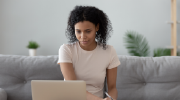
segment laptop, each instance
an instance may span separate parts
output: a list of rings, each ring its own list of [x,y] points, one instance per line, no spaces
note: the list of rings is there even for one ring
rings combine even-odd
[[[31,83],[32,99],[33,100],[86,100],[87,96],[86,98],[86,82],[82,80],[65,80],[67,81],[61,80],[32,80]]]

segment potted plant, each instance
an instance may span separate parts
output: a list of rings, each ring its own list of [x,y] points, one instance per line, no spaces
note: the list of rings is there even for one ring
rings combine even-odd
[[[144,57],[149,56],[150,52],[150,48],[146,39],[143,35],[136,33],[138,32],[132,31],[128,31],[125,33],[125,37],[123,38],[125,45],[126,49],[128,49],[128,53],[132,56],[137,56]]]
[[[128,53],[132,56],[137,56],[144,57],[149,56],[150,52],[150,48],[148,44],[148,42],[144,36],[134,31],[128,31],[125,33],[125,37],[123,38],[125,45],[126,49],[128,49]],[[161,48],[156,48],[155,50],[154,48],[153,54],[154,52],[153,57],[166,56],[171,56],[171,49]],[[177,52],[177,56],[179,56],[180,54],[180,52]]]
[[[29,41],[29,43],[27,47],[29,50],[29,56],[36,56],[36,50],[39,46],[40,47],[35,41]]]

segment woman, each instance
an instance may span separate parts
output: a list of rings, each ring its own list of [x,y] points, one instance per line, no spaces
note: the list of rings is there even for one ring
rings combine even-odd
[[[69,39],[69,43],[61,45],[61,46],[59,50],[59,59],[57,63],[60,64],[60,67],[63,75],[65,79],[63,80],[84,80],[86,83],[87,100],[112,100],[108,97],[103,99],[103,94],[104,80],[106,76],[107,78],[108,90],[108,94],[115,100],[117,99],[116,79],[117,71],[117,66],[120,65],[120,62],[113,46],[109,45],[106,44],[108,37],[110,37],[110,33],[112,32],[112,29],[110,21],[107,16],[103,11],[98,9],[98,8],[90,6],[76,6],[70,13],[66,33],[67,38]]]

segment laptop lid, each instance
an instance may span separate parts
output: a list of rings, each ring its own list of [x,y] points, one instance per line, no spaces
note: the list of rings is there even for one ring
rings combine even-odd
[[[67,81],[59,80],[32,80],[31,83],[32,96],[32,100],[86,100],[87,96],[86,98],[86,82],[82,80],[65,80]]]

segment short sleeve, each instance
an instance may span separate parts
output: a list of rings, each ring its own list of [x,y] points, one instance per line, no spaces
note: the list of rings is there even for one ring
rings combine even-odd
[[[108,67],[107,68],[107,69],[111,69],[116,67],[120,65],[121,64],[118,57],[116,52],[113,46],[111,46],[110,55],[110,62]]]
[[[64,44],[60,46],[59,51],[59,56],[57,64],[61,63],[62,62],[67,62],[72,63],[72,54],[70,48],[66,45]]]

